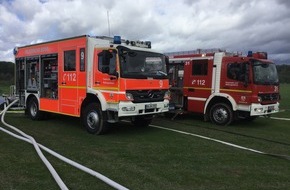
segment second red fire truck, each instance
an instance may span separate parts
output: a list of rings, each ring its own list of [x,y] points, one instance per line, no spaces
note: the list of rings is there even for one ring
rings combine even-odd
[[[92,133],[101,134],[107,131],[108,123],[114,123],[123,118],[130,117],[134,125],[148,125],[151,121],[154,115],[160,113],[168,111],[169,104],[168,95],[169,84],[166,72],[166,56],[158,52],[151,50],[151,42],[147,41],[132,41],[124,40],[117,36],[113,38],[103,37],[96,37],[86,35],[25,46],[14,49],[16,68],[16,90],[20,98],[20,105],[24,106],[28,115],[34,120],[40,119],[46,116],[48,112],[80,117],[88,132]]]
[[[226,52],[204,53],[196,52],[198,53],[186,53],[182,55],[174,54],[170,54],[170,61],[168,69],[171,88],[170,87],[171,94],[170,111],[179,112],[188,111],[203,114],[205,119],[219,125],[227,125],[240,118],[249,120],[253,120],[258,116],[265,116],[279,111],[279,82],[275,64],[267,59],[267,53],[261,52],[254,53],[250,52],[247,56],[235,55]]]

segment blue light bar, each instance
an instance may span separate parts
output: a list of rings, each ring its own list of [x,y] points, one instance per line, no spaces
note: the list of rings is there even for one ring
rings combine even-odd
[[[149,46],[147,47],[150,48],[151,48],[151,41],[145,41],[145,45]]]
[[[13,54],[16,55],[18,52],[18,47],[15,47],[13,50]]]
[[[114,36],[113,43],[116,44],[121,44],[121,36]]]
[[[248,51],[248,53],[247,57],[253,57],[253,52],[252,51]]]

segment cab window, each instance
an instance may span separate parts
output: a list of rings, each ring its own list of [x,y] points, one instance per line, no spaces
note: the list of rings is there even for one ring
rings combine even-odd
[[[208,71],[208,60],[193,60],[192,69],[192,74],[193,76],[197,75],[201,76],[199,75],[207,75]]]
[[[98,69],[100,72],[109,74],[117,72],[116,71],[116,51],[104,50],[98,54]]]
[[[227,77],[230,79],[240,81],[244,81],[245,77],[245,73],[246,71],[245,67],[246,67],[245,63],[230,63],[229,65],[228,63],[227,70]]]

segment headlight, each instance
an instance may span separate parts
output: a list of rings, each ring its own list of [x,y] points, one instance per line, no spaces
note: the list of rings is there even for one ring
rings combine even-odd
[[[166,91],[164,95],[164,99],[165,99],[169,100],[170,98],[170,91]]]
[[[134,99],[133,95],[131,93],[127,93],[126,91],[126,96],[127,100],[133,101]]]
[[[135,106],[125,106],[127,107],[122,107],[122,111],[135,111]]]
[[[255,108],[254,111],[257,112],[262,113],[263,112],[263,108]]]

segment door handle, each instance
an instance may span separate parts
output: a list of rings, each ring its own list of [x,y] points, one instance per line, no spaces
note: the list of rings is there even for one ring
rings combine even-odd
[[[65,85],[66,85],[66,82],[63,82],[60,84]]]
[[[95,84],[100,84],[100,81],[96,81]]]

